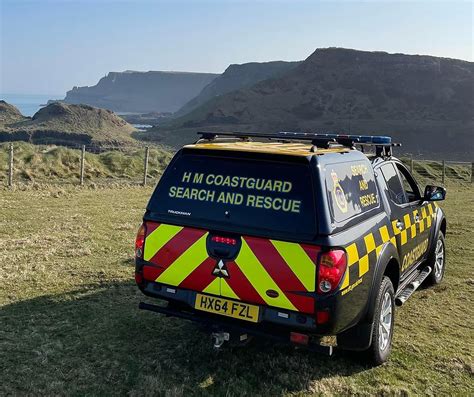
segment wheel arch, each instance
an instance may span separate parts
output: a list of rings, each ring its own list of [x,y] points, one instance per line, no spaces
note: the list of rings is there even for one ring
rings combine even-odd
[[[392,282],[395,293],[398,286],[400,272],[398,252],[396,248],[391,242],[387,242],[383,247],[378,258],[374,272],[365,311],[365,313],[357,324],[337,335],[338,346],[347,350],[354,350],[359,351],[368,349],[372,342],[373,332],[372,332],[374,316],[379,288],[381,282],[384,276],[388,276]]]
[[[375,309],[375,305],[379,286],[384,276],[387,276],[392,282],[395,293],[396,293],[400,280],[400,263],[397,249],[391,242],[387,242],[383,247],[378,258],[374,273],[372,280],[372,283],[367,304],[365,319],[368,322],[372,322]]]
[[[444,236],[446,236],[447,226],[446,218],[444,217],[443,216],[440,227],[440,231],[442,232]]]

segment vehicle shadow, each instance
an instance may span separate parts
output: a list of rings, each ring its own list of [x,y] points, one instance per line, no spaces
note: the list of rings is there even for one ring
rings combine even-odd
[[[222,395],[280,395],[284,393],[308,390],[315,381],[330,377],[344,377],[368,369],[349,355],[337,355],[331,358],[300,349],[256,340],[244,347],[226,348],[217,353],[212,349],[210,338],[193,323],[138,310],[138,301],[146,299],[131,282],[115,282],[107,284],[90,285],[65,294],[40,297],[3,306],[0,310],[0,367],[4,380],[0,386],[0,394],[97,395],[199,395],[203,394]]]

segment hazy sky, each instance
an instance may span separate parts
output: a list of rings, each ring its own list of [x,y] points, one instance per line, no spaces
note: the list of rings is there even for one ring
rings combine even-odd
[[[99,0],[47,1],[0,0],[1,45],[0,50],[1,68],[0,93],[63,94],[74,85],[93,85],[109,71],[138,70],[164,70],[222,72],[229,64],[257,61],[306,59],[316,48],[332,46],[413,54],[425,54],[473,60],[473,2],[439,2],[335,1],[327,2],[290,0],[286,1],[117,1]]]

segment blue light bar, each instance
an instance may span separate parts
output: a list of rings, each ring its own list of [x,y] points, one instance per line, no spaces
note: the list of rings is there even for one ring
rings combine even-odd
[[[352,141],[357,144],[391,145],[392,141],[392,138],[388,136],[380,136],[358,135],[335,134],[329,133],[325,134],[311,133],[287,132],[280,132],[279,135],[290,137],[304,137],[316,139],[327,139],[336,141],[343,140]]]

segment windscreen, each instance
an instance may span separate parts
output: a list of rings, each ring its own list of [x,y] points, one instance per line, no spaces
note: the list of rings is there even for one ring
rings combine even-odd
[[[309,164],[284,161],[267,161],[202,154],[182,154],[170,164],[158,185],[148,205],[148,210],[155,215],[163,216],[179,224],[251,234],[264,230],[266,235],[274,232],[291,236],[304,235],[315,236],[315,222],[313,188]]]

